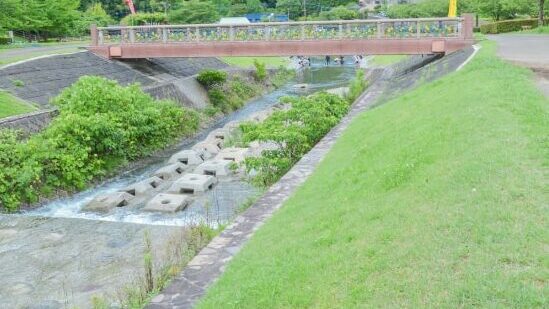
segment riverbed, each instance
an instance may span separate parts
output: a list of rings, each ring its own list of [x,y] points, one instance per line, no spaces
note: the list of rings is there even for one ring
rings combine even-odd
[[[242,179],[220,182],[214,189],[200,197],[184,210],[175,214],[161,214],[137,212],[122,207],[106,215],[81,210],[97,194],[117,191],[132,183],[149,177],[153,171],[166,164],[171,154],[189,148],[195,143],[203,139],[213,130],[229,122],[247,119],[250,115],[269,108],[276,104],[283,95],[305,95],[319,90],[339,88],[346,85],[354,75],[355,67],[351,65],[325,67],[321,65],[314,65],[299,72],[296,78],[281,88],[254,100],[241,109],[221,119],[193,139],[189,139],[148,160],[146,165],[136,168],[95,187],[66,198],[57,199],[37,208],[14,215],[0,215],[0,262],[3,266],[0,271],[0,308],[89,308],[92,295],[115,294],[143,271],[143,242],[145,230],[150,233],[156,259],[161,259],[163,250],[170,238],[180,233],[190,224],[201,222],[215,225],[228,223],[233,219],[241,205],[260,191]],[[294,87],[298,83],[304,87]]]

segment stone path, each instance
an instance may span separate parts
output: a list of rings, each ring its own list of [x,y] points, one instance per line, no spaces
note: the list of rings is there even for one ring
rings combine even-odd
[[[511,34],[507,35],[495,35],[489,36],[489,39],[498,43],[498,55],[503,58],[519,65],[527,67],[531,69],[536,73],[538,86],[547,97],[549,97],[549,35],[524,35]]]
[[[381,75],[355,103],[346,117],[335,127],[281,179],[267,191],[265,195],[251,207],[243,213],[193,259],[162,293],[153,298],[147,309],[153,309],[172,308],[176,309],[191,308],[204,296],[207,290],[223,272],[229,262],[252,236],[295,191],[312,173],[355,117],[376,104],[389,98],[383,95],[386,89],[393,88],[402,90],[414,87],[421,78],[427,82],[438,78],[449,72],[453,71],[462,64],[473,51],[472,48],[444,58],[443,60],[428,66],[424,69],[415,70],[424,64],[429,57],[417,57],[394,69],[385,69]],[[402,76],[408,76],[405,81]]]

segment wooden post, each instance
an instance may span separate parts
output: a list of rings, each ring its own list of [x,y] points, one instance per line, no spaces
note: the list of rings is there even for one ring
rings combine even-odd
[[[195,28],[196,41],[198,41],[196,42],[200,41],[200,29],[197,25]]]
[[[418,39],[421,37],[421,24],[419,20],[417,21],[416,22],[416,35]]]
[[[104,39],[103,30],[98,30],[98,43],[99,45],[103,45],[104,41]]]
[[[234,29],[233,26],[230,26],[229,31],[229,39],[230,41],[234,41],[235,37]]]
[[[382,36],[382,29],[381,22],[377,22],[377,37],[379,40]]]
[[[305,28],[303,24],[301,26],[301,40],[304,40],[305,38]]]
[[[342,39],[343,37],[343,27],[342,23],[339,23],[338,28],[338,35],[339,39]]]

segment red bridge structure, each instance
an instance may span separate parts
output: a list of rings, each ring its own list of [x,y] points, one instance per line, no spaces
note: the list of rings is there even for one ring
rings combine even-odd
[[[462,17],[452,18],[398,19],[335,21],[261,23],[237,25],[202,24],[99,27],[91,26],[92,43],[88,48],[91,52],[106,58],[141,58],[186,57],[249,56],[289,56],[389,54],[427,54],[448,53],[473,45],[473,16],[465,13]]]

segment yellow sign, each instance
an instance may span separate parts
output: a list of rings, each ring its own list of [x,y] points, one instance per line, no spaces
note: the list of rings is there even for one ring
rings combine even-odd
[[[457,13],[457,0],[450,0],[449,5],[448,17],[456,17]]]

